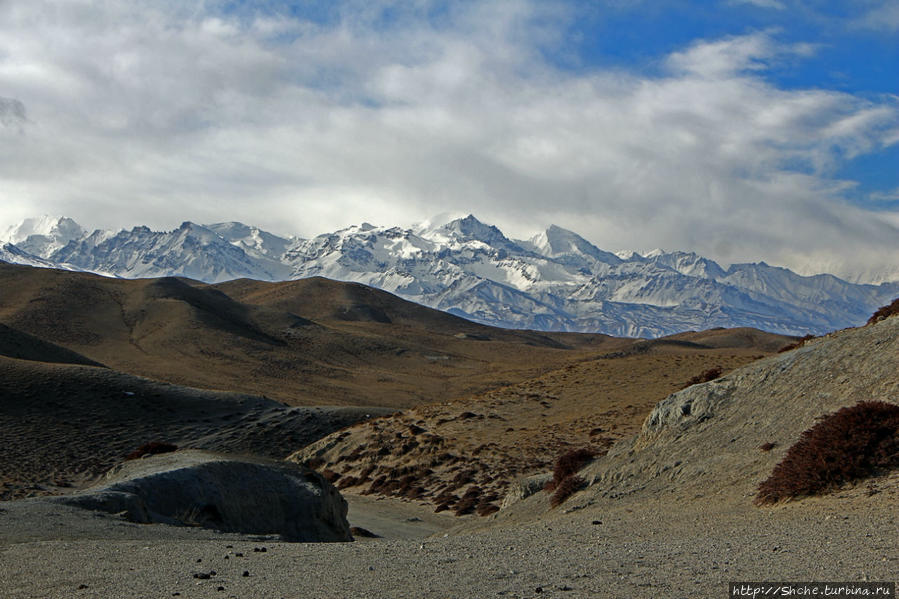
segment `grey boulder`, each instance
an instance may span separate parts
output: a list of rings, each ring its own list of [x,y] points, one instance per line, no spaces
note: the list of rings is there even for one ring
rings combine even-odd
[[[347,503],[330,483],[313,470],[297,464],[254,457],[225,455],[196,450],[184,450],[126,462],[110,471],[99,485],[76,494],[54,498],[54,502],[91,510],[120,514],[133,522],[205,527],[226,532],[279,536],[285,541],[314,542],[352,540],[347,519]]]

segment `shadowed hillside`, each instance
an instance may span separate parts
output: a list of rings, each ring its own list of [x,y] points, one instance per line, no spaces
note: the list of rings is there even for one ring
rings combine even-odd
[[[95,275],[0,264],[0,323],[121,371],[187,386],[262,394],[295,405],[335,404],[405,407],[444,400],[531,378],[592,352],[624,349],[634,342],[600,335],[545,334],[526,331],[509,331],[478,325],[363,286],[317,279],[284,283],[266,283],[244,280],[212,286],[177,278],[130,280],[104,278]]]
[[[22,497],[70,492],[92,481],[144,443],[161,440],[182,447],[283,458],[294,449],[350,424],[391,411],[377,408],[291,408],[263,397],[180,387],[96,367],[17,360],[0,356],[0,447],[0,500]]]

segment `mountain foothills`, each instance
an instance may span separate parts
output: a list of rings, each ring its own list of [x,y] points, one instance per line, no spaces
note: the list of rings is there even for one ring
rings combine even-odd
[[[187,221],[174,231],[158,232],[141,225],[129,231],[87,231],[70,218],[29,218],[0,236],[0,260],[13,263],[84,271],[124,278],[179,276],[210,283],[246,278],[267,281],[286,281],[318,276],[376,287],[412,301],[481,323],[511,328],[652,337],[717,327],[751,327],[790,335],[819,334],[863,323],[873,310],[899,295],[899,281],[857,285],[829,275],[801,276],[789,270],[761,263],[732,265],[727,269],[697,254],[684,252],[612,253],[600,249],[573,232],[554,226],[528,240],[510,240],[498,229],[469,216],[453,220],[434,220],[409,229],[362,224],[310,239],[284,238],[241,223],[223,223],[201,226]]]
[[[0,415],[0,445],[9,448],[0,459],[0,500],[38,494],[55,494],[92,481],[144,442],[158,440],[190,448],[281,458],[351,424],[381,415],[381,425],[406,435],[407,420],[424,418],[452,451],[476,450],[476,439],[493,439],[493,444],[436,472],[424,495],[431,496],[443,477],[455,477],[462,466],[485,475],[503,456],[503,448],[517,447],[518,456],[491,488],[502,491],[518,473],[529,474],[547,465],[561,449],[590,442],[605,443],[631,431],[658,400],[710,368],[727,372],[795,342],[796,338],[747,329],[716,330],[652,340],[616,338],[603,335],[499,329],[466,320],[366,286],[314,277],[297,281],[269,282],[244,279],[212,284],[174,277],[135,280],[104,277],[95,274],[0,263]],[[415,467],[435,457],[422,450],[381,458],[393,469]],[[368,429],[357,429],[338,448],[352,454],[363,442],[376,451]],[[365,468],[368,454],[357,453],[341,467]],[[386,415],[420,406],[422,414],[402,412],[386,420]],[[406,445],[390,442],[388,450]]]

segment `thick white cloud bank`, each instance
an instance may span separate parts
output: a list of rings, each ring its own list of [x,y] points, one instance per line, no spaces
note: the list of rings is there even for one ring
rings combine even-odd
[[[770,64],[814,53],[813,45],[784,45],[773,32],[697,41],[664,59],[654,74],[595,68],[561,69],[544,59],[547,47],[560,51],[564,7],[545,2],[462,3],[439,18],[426,18],[422,1],[375,25],[382,3],[349,3],[342,17],[323,25],[285,14],[225,14],[208,2],[52,1],[0,2],[0,225],[43,213],[66,214],[87,225],[176,227],[181,221],[241,220],[279,233],[309,236],[358,222],[407,225],[443,211],[471,212],[513,235],[525,237],[551,223],[575,230],[604,249],[690,249],[725,263],[763,260],[805,273],[828,271],[859,282],[899,279],[899,218],[895,211],[869,211],[844,200],[855,183],[834,175],[847,160],[899,143],[899,101],[895,98],[870,99],[824,89],[786,90],[765,78]]]

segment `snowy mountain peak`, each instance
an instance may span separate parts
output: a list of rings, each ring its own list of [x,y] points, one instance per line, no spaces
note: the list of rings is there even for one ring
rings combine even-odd
[[[418,235],[426,234],[429,231],[433,231],[441,228],[454,221],[462,219],[468,216],[463,212],[445,212],[434,216],[412,227],[412,231]]]
[[[692,252],[652,251],[644,256],[605,252],[572,231],[553,225],[529,241],[510,241],[499,229],[468,215],[450,219],[436,218],[413,229],[376,227],[365,223],[306,240],[281,237],[237,222],[200,225],[187,221],[173,231],[156,232],[144,226],[118,232],[96,231],[88,235],[71,219],[31,219],[7,235],[33,244],[43,255],[13,243],[0,243],[0,260],[40,266],[77,269],[130,278],[178,275],[213,282],[243,277],[272,281],[318,276],[361,283],[389,291],[407,299],[477,321],[499,326],[547,330],[597,332],[631,336],[657,336],[693,329],[746,326],[790,334],[820,333],[863,323],[874,310],[899,295],[899,284],[855,285],[826,274],[805,278],[783,268],[760,264],[737,264],[724,271],[717,263]],[[68,238],[64,247],[52,248]]]
[[[513,249],[518,248],[517,244],[508,239],[497,227],[483,223],[470,214],[462,218],[455,219],[436,229],[430,230],[421,236],[436,241],[450,239],[460,242],[476,241],[496,249]]]
[[[54,252],[65,245],[70,241],[81,238],[87,233],[80,225],[71,218],[45,215],[35,218],[27,218],[8,229],[0,239],[0,242],[5,242],[13,244],[27,253],[47,259]]]
[[[262,230],[256,227],[237,222],[228,222],[203,225],[208,229],[216,233],[229,242],[250,252],[254,252],[266,257],[277,260],[282,259],[289,246],[299,240],[295,238],[284,238]]]
[[[552,224],[549,228],[530,239],[528,245],[533,251],[550,258],[559,258],[563,257],[576,258],[588,258],[595,261],[611,265],[619,264],[621,260],[617,255],[601,250],[574,232]]]
[[[665,253],[658,249],[658,253],[651,252],[652,256],[646,254],[646,259],[651,263],[657,265],[663,265],[687,276],[707,278],[716,280],[726,275],[724,270],[715,262],[692,252],[675,252]]]

